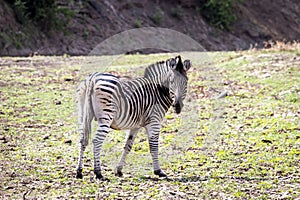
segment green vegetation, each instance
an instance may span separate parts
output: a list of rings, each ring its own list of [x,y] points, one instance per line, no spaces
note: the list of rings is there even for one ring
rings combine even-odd
[[[163,14],[164,14],[162,10],[158,7],[156,7],[155,11],[151,18],[156,25],[161,25],[161,24],[163,20]]]
[[[136,27],[134,28],[141,28],[143,23],[144,22],[140,19],[136,19],[135,22],[134,26]]]
[[[16,33],[15,31],[11,30],[7,33],[3,32],[0,33],[0,39],[4,41],[8,45],[13,45],[18,49],[22,48],[22,42],[27,38],[25,34],[21,31],[20,31]]]
[[[58,6],[57,0],[7,0],[12,6],[15,12],[18,21],[25,25],[31,22],[38,25],[42,30],[47,31],[51,30],[52,28],[57,29],[62,29],[63,27],[70,19],[75,13],[75,12],[65,7]]]
[[[176,18],[181,19],[182,17],[182,7],[179,5],[177,5],[171,9],[171,15]]]
[[[220,29],[230,30],[230,27],[232,23],[236,21],[236,16],[233,9],[233,5],[237,3],[243,1],[241,0],[221,0],[223,1],[217,0],[206,0],[202,7],[199,9],[198,7],[198,10],[209,23],[216,27]]]
[[[176,116],[171,109],[164,120],[160,141],[161,162],[163,170],[169,175],[169,179],[159,179],[153,175],[146,136],[141,132],[136,140],[123,171],[124,178],[114,177],[113,169],[121,153],[125,136],[125,131],[112,131],[106,140],[102,155],[103,175],[111,181],[99,182],[94,180],[92,146],[88,147],[84,159],[83,180],[74,179],[78,150],[77,146],[78,136],[76,129],[76,110],[74,93],[80,80],[84,78],[91,66],[101,66],[97,57],[40,57],[20,58],[2,57],[0,64],[0,148],[0,199],[32,199],[36,198],[63,199],[118,199],[122,198],[161,199],[256,199],[294,199],[300,196],[299,185],[300,175],[299,171],[300,155],[300,130],[299,109],[300,105],[299,64],[299,51],[285,51],[281,50],[271,51],[226,52],[183,54],[183,58],[192,58],[193,67],[188,75],[190,80],[189,93],[182,113]],[[106,70],[122,76],[135,77],[143,72],[142,65],[169,58],[171,54],[157,54],[153,55],[128,55],[118,58]],[[225,89],[228,91],[228,97],[219,101],[214,100],[214,96]]]

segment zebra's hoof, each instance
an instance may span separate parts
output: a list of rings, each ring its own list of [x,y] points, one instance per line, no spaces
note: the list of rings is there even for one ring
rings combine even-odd
[[[159,176],[160,177],[167,177],[167,175],[160,169],[158,170],[154,170],[154,174]]]
[[[117,170],[115,174],[117,177],[122,177],[123,175],[122,171]]]
[[[76,178],[78,179],[82,179],[83,177],[82,173],[82,169],[77,169],[76,174]]]
[[[104,180],[104,178],[101,173],[101,171],[97,171],[95,170],[94,172],[96,176],[96,179],[100,180]]]

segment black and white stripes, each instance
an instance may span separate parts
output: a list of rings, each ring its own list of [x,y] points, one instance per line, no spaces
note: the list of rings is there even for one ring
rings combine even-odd
[[[77,178],[82,178],[82,160],[83,154],[88,143],[91,131],[91,121],[95,118],[98,123],[97,131],[93,140],[94,162],[94,171],[97,179],[102,179],[100,164],[100,153],[102,144],[108,133],[110,128],[117,129],[130,129],[122,155],[116,169],[116,174],[122,177],[122,170],[126,156],[130,151],[135,138],[140,128],[145,127],[148,135],[150,150],[152,156],[153,162],[154,173],[161,177],[167,176],[160,168],[158,160],[158,141],[161,124],[162,119],[169,108],[173,105],[175,112],[180,113],[183,106],[182,102],[186,95],[188,80],[186,74],[191,65],[189,60],[182,62],[180,56],[166,60],[146,67],[144,77],[135,79],[130,81],[122,81],[117,77],[111,74],[105,73],[94,73],[81,83],[77,91],[77,97],[79,113],[80,150],[77,171]]]

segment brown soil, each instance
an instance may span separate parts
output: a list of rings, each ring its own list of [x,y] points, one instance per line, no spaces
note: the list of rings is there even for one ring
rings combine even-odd
[[[107,38],[123,31],[139,27],[147,27],[151,26],[169,28],[187,34],[198,42],[208,50],[235,50],[248,49],[254,46],[262,47],[265,41],[272,40],[280,40],[291,41],[300,39],[300,5],[298,0],[284,0],[280,1],[268,0],[245,0],[241,3],[235,6],[235,10],[238,20],[232,26],[231,31],[223,31],[210,26],[196,10],[200,1],[192,0],[159,1],[135,0],[126,1],[116,0],[105,0],[103,1],[93,0],[87,1],[75,1],[69,8],[76,11],[75,15],[69,22],[63,32],[59,31],[41,32],[37,27],[21,25],[16,19],[15,13],[5,1],[0,1],[0,55],[29,55],[33,53],[52,55],[62,54],[79,55],[86,55],[98,44]],[[153,17],[158,8],[163,12],[159,23],[153,19]],[[177,5],[181,5],[180,16],[173,16],[172,11]]]

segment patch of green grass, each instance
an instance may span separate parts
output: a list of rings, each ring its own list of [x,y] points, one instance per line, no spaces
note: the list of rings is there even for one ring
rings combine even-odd
[[[124,77],[131,78],[142,75],[145,66],[178,54],[166,54],[89,57],[60,57],[2,58],[0,68],[0,122],[0,153],[1,198],[15,199],[28,198],[69,198],[114,199],[121,198],[164,199],[165,197],[186,199],[191,198],[223,199],[278,198],[283,196],[288,199],[297,198],[300,194],[297,189],[299,185],[300,140],[299,99],[299,60],[296,52],[284,52],[247,51],[237,52],[198,53],[192,60],[194,66],[189,73],[189,90],[183,112],[178,116],[170,109],[163,123],[160,138],[160,159],[163,170],[169,175],[169,179],[158,179],[153,175],[151,158],[146,133],[140,131],[123,171],[124,178],[114,177],[113,170],[124,146],[125,131],[112,131],[105,141],[101,158],[103,175],[111,181],[99,182],[94,181],[92,147],[88,146],[84,159],[83,180],[75,179],[78,149],[78,134],[76,130],[76,109],[74,95],[78,84],[90,71],[103,71],[112,72]],[[227,90],[228,96],[220,101],[213,100],[222,90]],[[103,60],[111,60],[107,66],[101,66]],[[189,58],[193,54],[185,53],[183,58]]]

